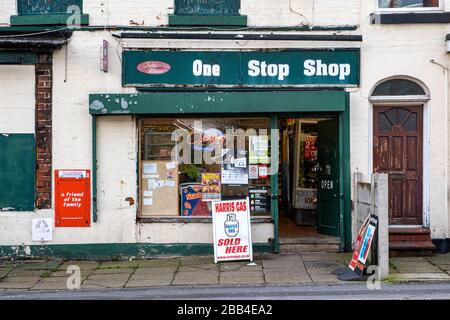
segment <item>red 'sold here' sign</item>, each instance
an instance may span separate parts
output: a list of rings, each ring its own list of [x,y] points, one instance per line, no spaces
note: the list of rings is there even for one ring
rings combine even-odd
[[[55,225],[57,227],[90,227],[90,170],[55,170]]]

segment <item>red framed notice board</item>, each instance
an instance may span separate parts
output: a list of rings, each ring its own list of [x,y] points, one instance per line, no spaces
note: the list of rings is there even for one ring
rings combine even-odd
[[[90,170],[55,170],[55,227],[90,227]]]

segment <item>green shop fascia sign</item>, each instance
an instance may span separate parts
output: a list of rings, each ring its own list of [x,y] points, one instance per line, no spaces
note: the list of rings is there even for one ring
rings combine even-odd
[[[122,78],[123,86],[132,87],[176,87],[199,86],[236,87],[355,87],[359,85],[360,79],[360,49],[328,49],[326,50],[297,50],[275,51],[161,51],[127,50],[123,52],[123,74]]]

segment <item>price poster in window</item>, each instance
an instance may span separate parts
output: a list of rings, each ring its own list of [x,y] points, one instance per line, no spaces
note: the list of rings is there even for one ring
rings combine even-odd
[[[221,198],[221,185],[220,178],[221,178],[219,173],[202,173],[202,200],[205,201],[209,201],[220,200]]]

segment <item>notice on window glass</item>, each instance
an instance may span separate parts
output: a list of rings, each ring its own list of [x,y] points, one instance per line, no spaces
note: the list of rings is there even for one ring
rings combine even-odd
[[[259,136],[249,136],[249,164],[269,164],[269,153],[268,155],[269,147],[269,139],[267,135],[263,135]]]
[[[221,198],[221,185],[220,178],[221,178],[219,173],[203,173],[202,176],[202,200],[205,201],[209,201],[220,200]]]

